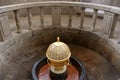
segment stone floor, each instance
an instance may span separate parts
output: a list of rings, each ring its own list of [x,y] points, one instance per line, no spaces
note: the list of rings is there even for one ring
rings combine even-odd
[[[73,56],[77,56],[75,57],[77,58],[82,62],[86,69],[89,80],[119,80],[119,77],[115,70],[112,66],[113,65],[109,64],[107,60],[97,53],[86,48],[76,45],[70,44],[69,46]],[[24,51],[24,52],[19,53],[19,56],[14,59],[12,59],[12,60],[9,64],[5,64],[7,65],[3,67],[3,70],[0,75],[0,80],[32,80],[31,72],[33,64],[42,56],[44,56],[47,48],[49,46],[47,45],[41,45],[33,49]]]

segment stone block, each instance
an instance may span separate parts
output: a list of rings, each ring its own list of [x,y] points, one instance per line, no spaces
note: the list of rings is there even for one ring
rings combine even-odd
[[[10,25],[9,22],[7,13],[4,13],[0,14],[0,41],[2,41],[6,40],[12,36],[11,33]]]
[[[103,25],[104,23],[103,27],[104,27],[103,31],[105,34],[109,34],[110,32],[111,27],[111,23],[113,20],[114,14],[109,12],[105,12],[104,14]]]

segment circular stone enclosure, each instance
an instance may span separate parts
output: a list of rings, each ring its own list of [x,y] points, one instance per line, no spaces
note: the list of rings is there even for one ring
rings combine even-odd
[[[92,32],[90,31],[82,30],[71,28],[64,28],[60,27],[62,28],[52,28],[36,29],[25,31],[19,34],[17,34],[8,40],[5,41],[0,43],[0,63],[1,64],[0,69],[0,79],[4,79],[3,80],[7,78],[7,80],[12,80],[11,76],[6,75],[6,74],[10,73],[8,68],[11,67],[10,64],[14,66],[14,67],[11,68],[11,72],[12,71],[13,71],[14,75],[11,75],[13,76],[17,76],[20,74],[16,74],[16,72],[12,70],[13,69],[19,66],[17,65],[16,67],[15,63],[21,65],[22,64],[24,64],[24,61],[27,61],[27,63],[31,64],[31,66],[25,67],[23,68],[28,70],[29,71],[25,73],[27,73],[31,73],[31,72],[28,68],[28,67],[32,69],[32,65],[35,64],[33,63],[39,59],[39,57],[45,54],[40,53],[40,56],[39,56],[35,59],[33,59],[33,62],[29,62],[28,56],[31,60],[34,55],[31,55],[36,53],[34,53],[24,54],[24,51],[28,51],[28,53],[30,49],[33,49],[38,46],[43,45],[47,45],[51,44],[51,43],[56,41],[57,36],[59,36],[62,42],[64,42],[67,44],[73,44],[81,46],[92,50],[98,53],[104,57],[104,58],[108,60],[111,65],[112,63],[112,65],[119,74],[120,72],[120,61],[119,63],[120,57],[120,52],[118,48],[117,49],[115,48],[120,46],[119,45],[115,45],[114,41],[110,40],[109,38],[105,38],[104,34]],[[25,58],[27,59],[22,59],[17,57],[19,56],[27,57]],[[28,76],[26,77],[30,77],[32,76]],[[22,75],[26,74],[24,73]],[[23,62],[20,62],[21,61]]]

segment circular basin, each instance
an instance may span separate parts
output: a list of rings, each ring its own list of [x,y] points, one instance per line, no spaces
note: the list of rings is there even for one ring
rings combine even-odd
[[[87,77],[86,72],[84,67],[80,61],[74,57],[70,57],[70,61],[72,66],[70,67],[69,65],[68,70],[68,76],[70,71],[69,69],[70,69],[77,70],[78,74],[76,74],[77,77],[78,75],[78,80],[87,80]],[[44,68],[47,68],[43,70],[47,70],[48,69],[47,64],[47,58],[45,57],[41,57],[34,65],[32,69],[32,74],[33,80],[39,80],[39,77],[40,71],[43,67],[44,65]],[[75,72],[74,70],[73,73]],[[68,78],[67,80],[69,80]],[[73,68],[74,68],[75,69],[73,69]],[[48,73],[49,73],[49,72],[48,71]],[[75,76],[76,75],[74,75],[74,76]],[[49,79],[48,78],[48,80],[49,80]]]

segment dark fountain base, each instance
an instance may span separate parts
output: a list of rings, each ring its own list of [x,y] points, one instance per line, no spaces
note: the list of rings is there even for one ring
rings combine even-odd
[[[38,60],[40,61],[37,61],[34,65],[32,69],[32,74],[33,80],[52,80],[50,79],[55,80],[87,80],[87,77],[86,72],[84,67],[79,60],[73,57],[70,57],[70,59],[71,65],[69,65],[67,70],[64,74],[58,75],[55,74],[50,71],[49,70],[49,65],[47,63],[47,58],[45,57],[43,57]]]
[[[66,79],[68,76],[67,71],[63,72],[65,73],[59,74],[53,73],[51,70],[49,74],[51,79],[54,80],[66,80]]]

